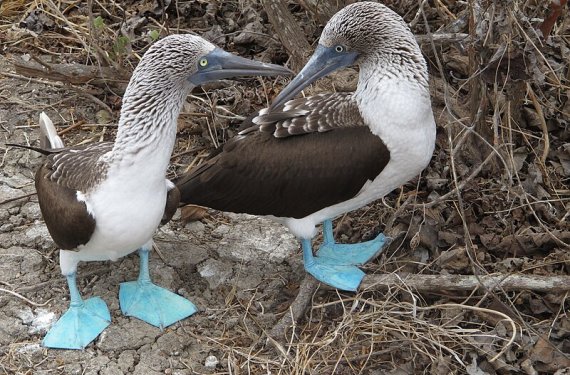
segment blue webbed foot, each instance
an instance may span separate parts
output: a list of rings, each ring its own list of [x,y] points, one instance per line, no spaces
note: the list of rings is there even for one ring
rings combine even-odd
[[[320,256],[316,257],[312,254],[311,240],[303,239],[302,242],[305,270],[312,275],[318,280],[326,284],[341,290],[352,291],[356,291],[362,280],[365,275],[365,273],[357,267],[353,265],[342,264],[338,264],[335,259]]]
[[[195,313],[197,309],[193,303],[182,297],[174,293],[149,282],[132,281],[130,282],[121,283],[119,296],[121,309],[124,315],[133,316],[159,328],[164,328]]]
[[[317,280],[340,290],[351,291],[356,291],[362,280],[365,275],[365,273],[356,266],[344,265],[326,264],[329,262],[321,262],[322,258],[315,258],[315,262],[309,266],[305,265],[305,270],[317,279]]]
[[[46,347],[62,349],[83,349],[92,341],[110,324],[111,318],[108,308],[104,301],[98,297],[94,297],[83,301],[80,296],[75,283],[75,273],[67,276],[70,291],[71,299],[70,307],[51,328],[44,338],[42,344]]]
[[[331,220],[326,220],[323,224],[323,236],[324,240],[317,253],[317,257],[325,259],[337,265],[363,265],[380,254],[388,240],[383,234],[379,234],[375,239],[369,241],[353,244],[337,244],[334,240]]]
[[[139,252],[141,267],[139,277],[137,281],[125,282],[120,285],[119,297],[121,309],[124,315],[133,316],[161,329],[194,314],[197,310],[196,306],[188,300],[174,293],[152,283],[150,280],[148,269],[148,250],[142,247]]]

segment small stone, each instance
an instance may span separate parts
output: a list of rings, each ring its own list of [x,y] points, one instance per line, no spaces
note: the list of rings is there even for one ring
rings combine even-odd
[[[208,282],[210,289],[216,289],[227,280],[230,278],[233,273],[232,266],[222,261],[214,259],[208,259],[202,264],[198,267],[198,271],[201,276]]]
[[[212,369],[216,367],[219,362],[219,361],[216,356],[211,355],[207,357],[204,364],[205,367],[208,368]]]
[[[0,226],[0,232],[7,232],[11,231],[14,227],[14,224],[9,223],[3,224],[5,225]]]
[[[186,228],[190,231],[195,235],[202,235],[204,232],[206,227],[202,222],[198,221],[194,221],[187,224],[186,223]]]

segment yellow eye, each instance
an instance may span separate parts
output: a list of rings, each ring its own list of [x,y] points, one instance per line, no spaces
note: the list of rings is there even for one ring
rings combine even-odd
[[[199,65],[202,67],[204,67],[208,65],[208,60],[206,58],[202,58],[201,60],[200,58]]]

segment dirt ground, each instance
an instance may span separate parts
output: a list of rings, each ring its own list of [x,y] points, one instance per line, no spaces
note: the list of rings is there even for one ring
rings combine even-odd
[[[310,291],[308,308],[282,338],[268,333],[289,310],[305,277],[297,241],[285,228],[264,218],[193,209],[180,212],[154,235],[158,250],[151,253],[151,275],[155,282],[195,302],[200,312],[162,331],[136,319],[122,316],[118,302],[119,283],[137,278],[138,260],[136,253],[114,262],[81,263],[78,272],[78,286],[84,297],[101,296],[109,306],[113,323],[83,351],[52,350],[39,346],[47,330],[68,307],[68,288],[60,273],[58,252],[41,218],[32,178],[43,157],[33,152],[9,147],[4,143],[37,144],[39,112],[44,111],[51,117],[67,145],[114,138],[124,79],[83,82],[57,78],[54,73],[37,76],[16,67],[15,61],[44,64],[74,63],[92,66],[116,66],[119,77],[127,77],[141,54],[157,36],[180,32],[197,32],[231,52],[285,65],[290,60],[269,20],[262,2],[247,0],[232,2],[94,2],[90,13],[86,2],[9,1],[0,4],[0,130],[2,157],[0,179],[0,373],[11,374],[453,374],[570,374],[570,324],[568,290],[499,289],[456,292],[436,287],[422,294],[403,281],[386,290],[371,289],[355,293],[342,293],[322,287]],[[421,43],[430,65],[432,92],[438,130],[436,153],[424,175],[379,201],[336,221],[337,238],[345,243],[366,240],[383,231],[396,239],[380,257],[364,268],[368,274],[427,275],[514,275],[561,277],[570,275],[570,182],[570,93],[569,86],[570,20],[558,19],[549,42],[537,50],[531,33],[549,11],[548,4],[515,1],[518,7],[505,11],[504,2],[481,3],[479,28],[470,28],[465,20],[471,9],[462,1],[427,2],[425,12],[430,31],[446,35],[447,40]],[[242,119],[267,104],[287,81],[252,78],[213,84],[193,92],[179,120],[178,137],[168,176],[173,177],[204,160],[210,151],[234,135]],[[310,11],[309,1],[289,1],[288,7],[311,45],[318,36],[327,14]],[[419,1],[386,1],[411,24],[416,35],[425,36],[428,28],[418,9]],[[355,70],[348,70],[316,85],[312,91],[349,90],[355,85]],[[501,26],[510,39],[489,31],[489,25]],[[457,42],[462,34],[470,34],[476,42]],[[98,37],[89,38],[89,19]]]

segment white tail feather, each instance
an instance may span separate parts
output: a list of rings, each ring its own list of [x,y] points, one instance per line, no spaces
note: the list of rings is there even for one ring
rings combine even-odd
[[[53,124],[51,120],[45,112],[40,113],[39,122],[40,130],[41,134],[40,139],[40,147],[44,149],[56,149],[63,148],[64,144],[61,138],[57,135],[57,131]]]

